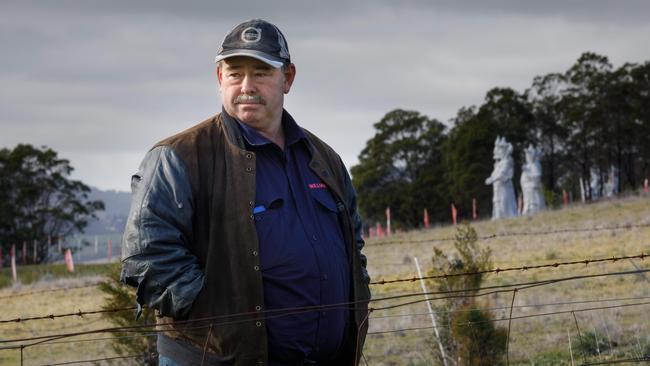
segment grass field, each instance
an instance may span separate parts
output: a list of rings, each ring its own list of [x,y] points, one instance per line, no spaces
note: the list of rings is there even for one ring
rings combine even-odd
[[[105,278],[97,274],[87,274],[83,276],[66,276],[59,278],[47,276],[28,285],[19,285],[0,290],[0,311],[3,320],[56,314],[60,314],[98,310],[105,300],[104,294],[94,285]],[[102,358],[116,356],[110,346],[110,340],[82,342],[86,339],[111,337],[107,334],[97,334],[66,339],[60,339],[61,344],[56,341],[25,348],[23,352],[23,365],[43,365],[67,361]],[[93,329],[106,328],[112,326],[99,315],[90,315],[82,317],[76,316],[15,323],[0,324],[0,340],[34,337],[46,335],[87,331]],[[0,365],[20,365],[21,353],[19,348],[15,350],[0,350]],[[105,273],[105,269],[100,269],[99,273]],[[61,287],[69,290],[60,291]]]
[[[569,313],[512,320],[509,351],[511,365],[571,365],[569,335],[575,348],[578,334],[575,322],[583,333],[595,333],[603,344],[601,352],[588,358],[593,361],[635,357],[650,353],[650,322],[647,315],[650,305],[640,305],[585,311],[579,309],[650,302],[650,276],[633,274],[574,280],[517,291],[512,317],[575,310],[575,317]],[[494,265],[499,268],[605,257],[650,253],[650,227],[634,227],[630,225],[650,224],[650,199],[637,197],[545,212],[533,217],[523,217],[495,222],[483,221],[471,223],[480,236],[517,232],[548,232],[566,229],[584,229],[619,226],[623,229],[593,230],[498,237],[482,240],[478,243],[492,248]],[[62,265],[19,267],[20,284],[11,284],[10,273],[6,268],[0,272],[0,320],[52,314],[97,310],[105,300],[104,294],[95,286],[109,270],[109,265],[77,266],[78,273],[67,274]],[[364,355],[369,365],[435,365],[434,351],[436,347],[426,304],[420,301],[414,304],[372,313]],[[454,243],[438,239],[453,238],[456,228],[447,226],[433,229],[403,233],[381,241],[369,241],[364,251],[368,258],[368,269],[374,280],[412,277],[416,275],[414,257],[418,258],[424,273],[431,270],[431,259],[434,246],[451,255]],[[108,334],[97,334],[28,347],[23,350],[24,365],[39,365],[115,356]],[[503,273],[487,276],[482,286],[501,285],[580,275],[592,275],[650,267],[649,260],[621,261]],[[0,323],[0,340],[20,338],[104,328],[113,326],[98,314],[15,323]],[[420,282],[401,282],[392,284],[371,286],[374,298],[421,292]],[[511,292],[486,296],[479,300],[480,306],[494,308],[493,317],[508,317],[512,296]],[[0,350],[0,365],[20,365],[20,350]],[[374,302],[370,305],[376,307],[422,299],[418,296],[399,300]],[[574,365],[584,362],[583,356],[573,349]],[[43,292],[43,289],[71,288],[66,291]],[[133,364],[126,360],[101,364]],[[109,338],[90,342],[86,339]],[[577,301],[591,301],[587,303],[565,303]],[[500,326],[507,326],[507,322],[496,322]],[[442,305],[434,300],[433,307]]]
[[[590,332],[602,337],[607,346],[600,354],[587,359],[594,361],[650,355],[648,304],[589,311],[570,313],[513,320],[510,337],[510,364],[535,365],[571,365],[569,334],[575,347],[578,334],[575,322],[583,333]],[[489,246],[493,252],[494,267],[502,268],[596,258],[650,253],[650,227],[630,227],[617,230],[586,231],[498,237],[479,241],[480,246]],[[425,302],[379,312],[373,312],[370,318],[370,332],[364,352],[369,365],[435,365],[433,351],[437,346],[431,328],[419,330],[399,330],[431,326]],[[650,224],[650,201],[646,197],[618,200],[545,212],[532,217],[522,217],[494,222],[486,221],[471,223],[480,237],[516,232],[548,232],[566,229],[582,229]],[[590,303],[514,308],[512,316],[518,317],[536,314],[624,304],[650,302],[650,298],[621,301],[603,301],[609,299],[650,297],[650,283],[647,276],[636,274],[603,277],[570,281],[518,291],[515,300],[515,306],[582,301],[595,301]],[[453,254],[453,242],[434,240],[454,237],[455,227],[444,227],[426,231],[415,231],[368,243],[365,250],[373,280],[412,277],[416,275],[414,257],[418,257],[424,272],[430,271],[434,245],[448,254]],[[487,276],[482,286],[500,285],[573,276],[635,270],[636,266],[647,269],[650,259],[638,260],[501,273]],[[372,286],[373,298],[420,292],[420,282],[403,282],[394,284]],[[501,308],[492,312],[495,318],[508,317],[513,292],[480,298],[481,307]],[[583,356],[573,349],[574,364],[584,363]],[[507,326],[507,322],[498,322],[498,326]],[[389,244],[390,241],[413,242]],[[391,330],[398,330],[391,333],[375,333]],[[372,306],[384,306],[381,301]]]

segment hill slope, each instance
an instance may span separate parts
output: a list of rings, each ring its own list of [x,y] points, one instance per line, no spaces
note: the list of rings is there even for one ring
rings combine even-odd
[[[97,219],[90,221],[84,232],[87,235],[97,235],[121,233],[124,228],[130,207],[131,193],[127,192],[111,190],[107,191],[103,191],[93,187],[89,195],[89,200],[100,200],[104,202],[106,210],[97,212]]]

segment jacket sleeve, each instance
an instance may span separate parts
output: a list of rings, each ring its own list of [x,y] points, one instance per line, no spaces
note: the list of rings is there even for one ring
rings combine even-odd
[[[356,247],[359,252],[359,256],[362,267],[363,276],[367,283],[370,283],[370,277],[367,271],[367,258],[361,251],[365,245],[362,233],[362,221],[357,208],[356,193],[347,170],[341,161],[341,165],[343,170],[345,195],[346,195],[345,199],[348,204],[353,227],[354,227],[354,238]]]
[[[166,146],[159,146],[148,152],[131,182],[132,194],[132,203],[122,242],[122,262],[121,281],[136,288],[136,300],[138,304],[159,310],[161,315],[181,319],[186,317],[194,300],[203,286],[204,276],[197,258],[189,250],[192,239],[192,195],[185,164],[173,150]]]

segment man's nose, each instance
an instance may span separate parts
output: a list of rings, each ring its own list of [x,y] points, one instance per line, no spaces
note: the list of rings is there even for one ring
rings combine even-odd
[[[252,75],[244,75],[241,85],[241,93],[244,94],[254,94],[256,90],[255,87],[253,77]]]

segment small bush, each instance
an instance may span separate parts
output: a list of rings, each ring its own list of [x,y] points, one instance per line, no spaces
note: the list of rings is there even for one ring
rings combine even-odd
[[[490,318],[490,313],[486,311],[475,309],[466,309],[467,311],[457,313],[452,321],[453,327],[452,331],[453,337],[457,344],[458,350],[458,355],[465,365],[487,366],[499,364],[503,355],[505,354],[507,338],[507,329],[503,328],[496,328]]]
[[[458,294],[445,300],[444,306],[438,307],[440,325],[440,339],[447,357],[453,359],[458,366],[477,366],[500,365],[505,352],[507,340],[507,330],[501,327],[497,328],[491,320],[492,316],[491,312],[477,309],[478,305],[473,295],[477,294],[484,278],[483,274],[443,277],[433,280],[436,289],[443,291],[452,291]],[[479,247],[477,241],[478,237],[476,232],[470,225],[462,225],[457,230],[454,246],[457,252],[452,256],[447,255],[437,248],[434,248],[433,264],[435,270],[430,274],[457,274],[467,272],[481,272],[492,268],[490,247]],[[434,347],[434,357],[442,362],[442,354]]]
[[[583,355],[590,356],[594,356],[600,354],[610,349],[605,335],[597,331],[586,331],[588,332],[583,332],[579,335],[578,340],[576,347],[577,352]]]
[[[112,344],[113,348],[119,355],[142,354],[142,357],[137,360],[138,364],[151,366],[158,365],[156,349],[156,336],[152,334],[153,327],[145,327],[138,331],[127,334],[135,337],[123,338],[124,333],[111,333],[116,337]],[[100,290],[108,295],[107,300],[102,309],[106,310],[127,308],[135,306],[135,289],[127,286],[120,282],[120,265],[113,265],[106,281],[100,284]],[[118,327],[125,327],[137,325],[155,324],[155,314],[153,310],[144,307],[141,317],[137,321],[135,318],[135,311],[107,312],[102,315]]]

